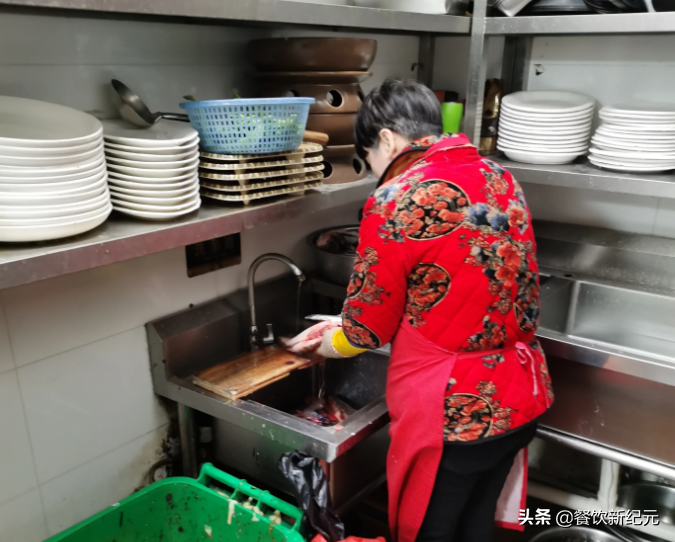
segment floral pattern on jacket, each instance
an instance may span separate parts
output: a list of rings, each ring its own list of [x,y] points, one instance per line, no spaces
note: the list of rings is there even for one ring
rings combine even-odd
[[[446,398],[446,440],[466,441],[492,436],[527,423],[546,410],[554,399],[544,354],[534,336],[539,323],[539,277],[531,218],[522,188],[506,170],[493,161],[482,158],[464,135],[450,135],[416,142],[389,167],[395,176],[387,176],[365,205],[360,231],[359,255],[342,316],[346,335],[356,347],[375,348],[390,343],[402,322],[409,324],[422,336],[445,351],[472,353],[452,370],[453,387]],[[535,360],[536,374],[524,370],[515,345],[525,345]]]

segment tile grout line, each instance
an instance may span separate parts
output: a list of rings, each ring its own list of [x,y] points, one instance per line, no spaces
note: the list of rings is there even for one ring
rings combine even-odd
[[[169,426],[171,422],[167,422],[151,430],[122,443],[111,449],[106,451],[101,454],[65,471],[42,482],[39,481],[39,488],[63,476],[104,457],[109,454],[116,451],[125,446],[129,445],[135,441]]]
[[[658,222],[660,207],[661,209],[662,199],[664,198],[657,198],[657,204],[655,209],[654,218],[651,230],[651,234],[652,236],[656,236],[656,230]]]
[[[15,360],[16,371],[24,368],[49,359],[58,356],[64,355],[74,351],[118,336],[132,331],[141,328],[145,331],[146,324],[142,324],[142,325],[129,328],[105,337],[88,342],[68,349],[60,352],[53,353],[43,358],[37,359],[24,364],[18,365]]]
[[[23,417],[25,426],[27,432],[35,478],[40,498],[40,503],[42,510],[43,521],[46,529],[48,528],[47,523],[47,518],[45,505],[40,482],[37,465],[35,452],[35,448],[28,421],[26,408],[20,376],[17,368],[16,375],[17,383],[21,400]]]
[[[16,354],[14,348],[10,331],[9,324],[5,308],[4,306],[3,291],[0,291],[0,318],[4,324],[8,339],[9,343],[10,350],[12,357],[12,363],[14,370],[18,369],[16,361]]]
[[[44,513],[45,527],[49,536],[54,536],[60,532],[50,534],[50,530],[49,520],[46,513],[46,508],[44,504],[43,491],[43,487],[47,484],[78,469],[106,456],[135,441],[169,426],[170,424],[166,423],[150,431],[138,436],[95,457],[52,478],[43,482],[39,483],[38,487]],[[107,507],[111,506],[115,503],[111,503],[105,506]]]

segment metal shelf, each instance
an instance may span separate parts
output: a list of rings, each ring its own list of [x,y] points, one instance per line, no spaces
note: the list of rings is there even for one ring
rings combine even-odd
[[[598,169],[585,159],[572,164],[562,165],[534,165],[510,161],[501,153],[490,157],[510,171],[519,182],[524,183],[547,185],[635,195],[669,198],[675,198],[675,174],[631,174]]]
[[[426,15],[388,10],[294,2],[286,0],[73,0],[0,0],[0,6],[88,11],[156,17],[178,17],[238,22],[324,26],[415,33],[456,34],[469,34],[471,21],[470,17]]]
[[[485,20],[485,35],[555,35],[566,34],[570,35],[579,34],[646,34],[675,33],[675,12],[665,12],[661,13],[645,13],[602,15],[529,16],[517,17],[490,17]]]
[[[200,242],[298,216],[365,201],[372,192],[376,183],[374,177],[346,185],[327,185],[302,197],[291,197],[272,203],[248,207],[238,206],[225,206],[207,202],[195,213],[183,219],[167,222],[143,222],[115,213],[103,225],[89,233],[70,239],[40,244],[22,245],[0,243],[0,289],[12,287],[58,276],[107,265],[147,255]]]

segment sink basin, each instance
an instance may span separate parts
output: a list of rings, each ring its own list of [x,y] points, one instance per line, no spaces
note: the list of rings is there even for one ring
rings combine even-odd
[[[675,297],[648,291],[591,282],[559,278],[551,278],[541,287],[541,307],[542,319],[538,334],[548,353],[659,382],[675,385]]]
[[[178,412],[193,410],[211,415],[214,435],[213,461],[225,468],[261,485],[285,491],[291,490],[278,468],[279,457],[285,452],[299,450],[324,461],[333,501],[338,509],[345,510],[373,485],[384,481],[386,457],[389,442],[387,428],[389,419],[385,398],[388,353],[385,349],[366,353],[350,360],[327,361],[325,368],[326,394],[341,397],[357,411],[341,424],[333,427],[321,427],[293,415],[294,411],[305,404],[306,397],[317,396],[321,383],[318,367],[297,371],[243,399],[231,401],[192,384],[191,376],[247,351],[250,316],[246,292],[236,292],[226,297],[147,324],[154,393],[188,407]],[[297,282],[293,276],[274,280],[257,286],[256,306],[260,325],[272,323],[279,336],[289,336],[298,331],[295,311],[279,308],[296,306]],[[314,314],[322,311],[325,294],[310,279],[302,292],[300,314]],[[181,421],[182,445],[193,451],[188,433],[193,431],[190,422]],[[185,467],[191,469],[196,460],[192,458]]]

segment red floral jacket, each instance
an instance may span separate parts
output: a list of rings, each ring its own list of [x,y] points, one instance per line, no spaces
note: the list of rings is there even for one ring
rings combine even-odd
[[[530,215],[521,187],[504,168],[480,155],[465,135],[451,135],[417,141],[392,163],[377,190],[366,203],[361,224],[357,263],[349,287],[343,313],[343,330],[353,346],[374,349],[391,342],[404,318],[425,338],[446,352],[487,353],[464,357],[454,367],[446,396],[445,439],[449,441],[470,441],[499,434],[535,419],[552,404],[553,394],[544,354],[534,335],[539,323],[539,279],[535,244]],[[524,370],[515,345],[527,348],[538,375]]]

